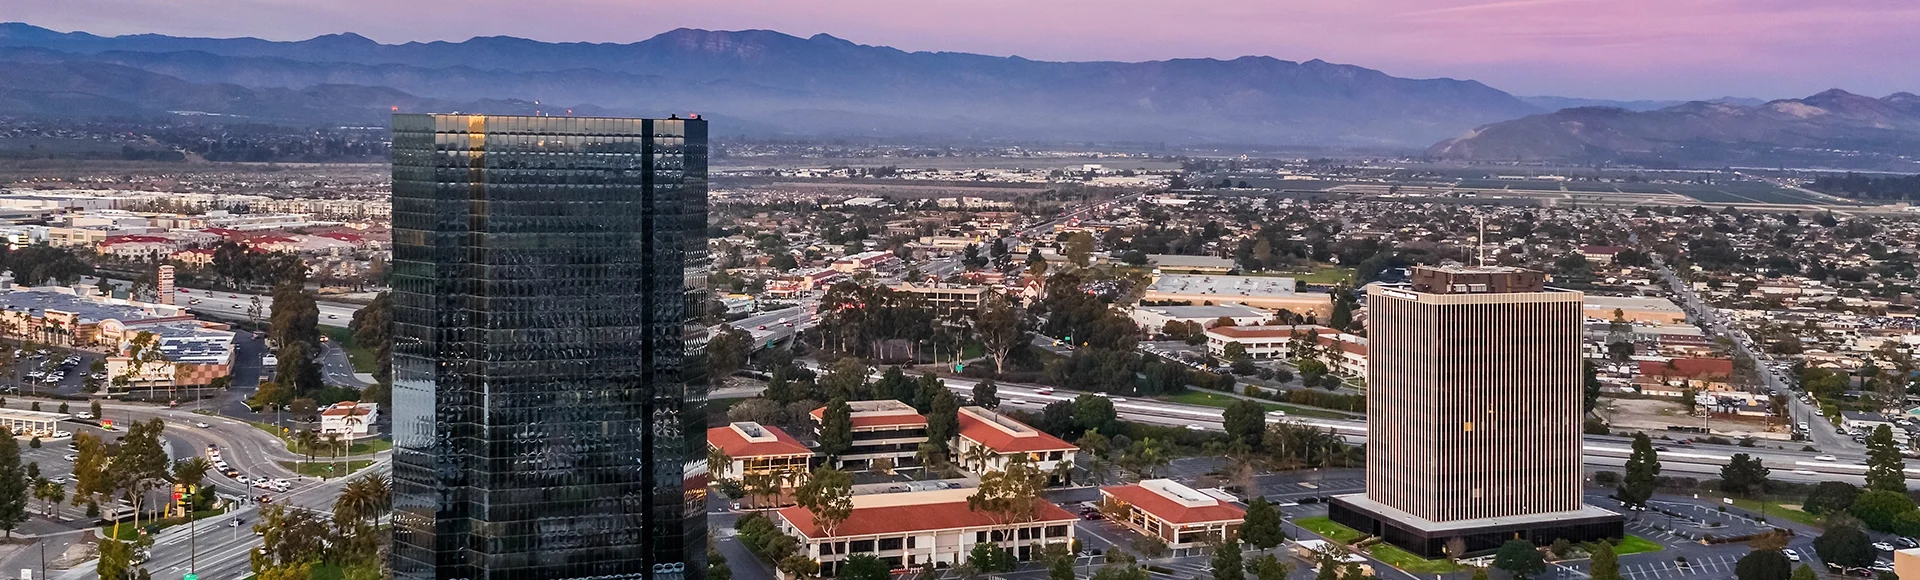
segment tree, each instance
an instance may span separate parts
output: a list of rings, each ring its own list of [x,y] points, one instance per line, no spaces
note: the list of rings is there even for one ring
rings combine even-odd
[[[1315,580],[1339,580],[1339,564],[1332,557],[1323,555],[1317,569]]]
[[[1788,558],[1778,549],[1767,549],[1765,550],[1753,550],[1736,563],[1735,572],[1737,580],[1789,580],[1792,573],[1792,565]]]
[[[1040,492],[1045,487],[1046,475],[1026,462],[1023,455],[1015,455],[1003,469],[983,474],[980,478],[980,485],[967,499],[969,510],[986,514],[999,524],[1028,522],[1033,519]]]
[[[1603,539],[1595,543],[1591,550],[1590,580],[1623,580],[1620,572],[1617,554],[1609,541]]]
[[[1737,453],[1732,456],[1728,464],[1722,466],[1720,488],[1723,492],[1747,495],[1765,492],[1769,484],[1768,477],[1770,469],[1762,465],[1762,461],[1745,453]]]
[[[1904,461],[1897,447],[1890,426],[1880,424],[1867,439],[1868,456],[1867,461],[1868,468],[1865,479],[1866,488],[1870,490],[1883,490],[1905,494],[1907,490],[1904,473]]]
[[[279,363],[275,370],[275,382],[291,387],[296,394],[307,394],[325,387],[317,355],[322,351],[319,340],[321,335],[318,329],[319,310],[313,296],[292,280],[277,281],[273,293],[272,311],[269,320],[269,336],[276,346]]]
[[[794,490],[796,504],[812,513],[817,524],[828,534],[832,534],[839,524],[852,514],[851,497],[852,476],[843,471],[823,467],[814,471],[807,481]]]
[[[1248,359],[1248,354],[1244,344],[1236,341],[1227,343],[1223,350],[1222,354],[1224,359],[1231,362],[1239,362]]]
[[[1030,335],[1026,327],[1026,315],[1024,311],[1000,293],[992,292],[985,296],[973,324],[973,331],[988,355],[994,360],[994,372],[1003,374],[1006,370],[1006,364],[1013,351],[1029,343]]]
[[[1213,580],[1245,580],[1244,556],[1239,538],[1230,535],[1213,549],[1211,563]]]
[[[706,350],[710,375],[717,381],[721,381],[745,365],[753,346],[753,339],[749,333],[730,325],[722,325],[709,340]]]
[[[21,523],[30,518],[27,509],[31,501],[29,486],[30,481],[21,462],[19,445],[9,429],[0,426],[0,438],[4,438],[4,442],[0,442],[0,530],[4,530],[7,538],[11,538],[11,532]]]
[[[1223,426],[1229,436],[1235,437],[1253,447],[1257,447],[1260,443],[1261,436],[1266,432],[1265,409],[1258,403],[1240,398],[1223,410]]]
[[[1287,580],[1291,572],[1291,566],[1272,554],[1262,554],[1251,559],[1246,568],[1254,573],[1255,580]]]
[[[822,453],[832,461],[851,448],[852,442],[851,406],[842,398],[835,397],[827,405],[823,413],[820,430],[820,445]]]
[[[1508,540],[1497,550],[1493,566],[1507,572],[1515,580],[1527,580],[1544,571],[1547,566],[1540,551],[1526,540]]]
[[[997,395],[997,385],[990,379],[983,379],[973,387],[971,397],[972,404],[988,409],[995,409],[999,404],[999,399]]]
[[[1874,563],[1877,553],[1868,534],[1856,527],[1849,525],[1837,525],[1830,528],[1813,542],[1815,551],[1821,561],[1848,567],[1864,567]]]
[[[934,443],[944,452],[948,450],[948,446],[958,433],[958,401],[950,390],[942,388],[935,393],[926,418],[927,424],[926,432],[930,443]]]
[[[1351,328],[1353,320],[1353,309],[1354,305],[1351,296],[1351,291],[1343,286],[1338,286],[1329,291],[1332,295],[1332,308],[1329,318],[1329,326],[1344,331]]]
[[[1269,549],[1279,545],[1286,539],[1281,523],[1280,515],[1273,505],[1260,496],[1256,496],[1248,504],[1239,533],[1241,539],[1260,549]]]
[[[363,475],[348,482],[334,502],[334,512],[336,519],[358,522],[372,522],[390,510],[392,505],[391,484],[386,476],[379,474]]]
[[[214,466],[203,457],[195,456],[174,463],[172,467],[172,481],[189,491],[183,500],[188,504],[183,511],[188,514],[190,529],[190,561],[197,565],[197,518],[193,517],[193,498],[208,471]]]
[[[891,575],[890,567],[877,557],[870,554],[863,553],[851,555],[841,563],[837,570],[836,577],[841,580],[889,580]]]
[[[170,464],[160,435],[165,426],[159,418],[144,422],[134,422],[128,425],[127,433],[121,438],[118,452],[113,455],[106,472],[114,491],[128,497],[135,512],[134,524],[139,526],[139,518],[147,492],[164,484],[170,473]]]
[[[1848,511],[1871,529],[1888,532],[1905,533],[1901,525],[1902,520],[1916,511],[1916,505],[1913,499],[1906,494],[1884,490],[1871,489],[1862,493],[1854,502]]]
[[[818,382],[830,397],[839,397],[848,400],[864,400],[870,398],[865,396],[868,369],[865,363],[855,357],[846,357],[835,362],[828,368],[826,373]]]
[[[74,444],[77,449],[72,473],[75,481],[75,489],[72,499],[72,504],[77,506],[87,503],[95,503],[113,492],[112,482],[107,477],[107,467],[110,460],[105,444],[99,437],[87,432],[78,432],[74,438]]]
[[[1655,479],[1662,470],[1650,438],[1644,433],[1635,433],[1630,456],[1625,466],[1625,474],[1616,494],[1617,499],[1629,506],[1643,507],[1654,491]]]
[[[1087,268],[1091,263],[1091,253],[1094,249],[1095,240],[1089,233],[1082,231],[1071,235],[1066,242],[1065,255],[1071,263],[1080,268]]]
[[[1071,404],[1072,420],[1075,429],[1082,432],[1091,429],[1099,429],[1112,432],[1112,426],[1117,420],[1117,414],[1110,399],[1105,397],[1084,394],[1074,398]]]
[[[1815,486],[1803,503],[1802,509],[1810,514],[1821,515],[1847,512],[1861,493],[1859,488],[1846,482],[1824,481]]]
[[[1820,580],[1818,575],[1808,564],[1800,564],[1794,571],[1789,580]]]
[[[392,343],[389,329],[392,319],[392,302],[390,292],[381,292],[367,305],[354,313],[349,325],[356,345],[373,351],[376,357],[374,374],[376,382],[383,383],[391,381],[391,357]]]
[[[1064,551],[1050,556],[1048,564],[1048,580],[1076,580],[1074,566],[1075,556]]]
[[[59,518],[58,507],[66,498],[66,487],[50,480],[38,479],[34,489],[34,497],[44,503],[43,514],[50,518]]]

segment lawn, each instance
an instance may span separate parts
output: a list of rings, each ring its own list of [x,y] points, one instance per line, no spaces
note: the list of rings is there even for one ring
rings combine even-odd
[[[344,455],[360,455],[384,451],[392,448],[392,442],[384,439],[362,439],[350,444]],[[305,454],[307,450],[296,440],[290,440],[286,442],[288,451],[298,454]],[[329,457],[333,455],[333,451],[324,447],[325,442],[323,438],[321,444],[315,451],[314,458]]]
[[[342,476],[364,469],[372,464],[372,460],[352,460],[354,461],[332,462],[323,461],[305,462],[294,462],[284,461],[278,462],[281,466],[302,475],[316,477],[327,477]],[[337,472],[337,466],[344,466],[348,469],[346,473]],[[329,470],[334,467],[334,471]]]
[[[187,520],[183,518],[168,518],[153,522],[143,522],[138,526],[133,525],[130,520],[119,525],[117,539],[124,541],[133,541],[138,539],[139,529],[147,529],[149,535],[157,534],[170,527],[187,524]],[[201,510],[193,513],[194,519],[204,519],[225,513],[219,510]],[[114,536],[115,527],[112,523],[100,527],[103,536]]]
[[[1765,501],[1735,498],[1734,505],[1768,518],[1778,517],[1810,526],[1821,527],[1821,521],[1819,517],[1801,510],[1783,507],[1783,503],[1772,501]]]
[[[1656,552],[1664,550],[1664,546],[1638,536],[1626,535],[1615,547],[1616,555],[1624,555],[1649,552]]]
[[[1459,564],[1449,559],[1424,559],[1396,546],[1382,542],[1369,548],[1369,554],[1390,566],[1412,574],[1447,574],[1463,569]]]
[[[1336,543],[1345,544],[1359,540],[1365,536],[1361,532],[1337,523],[1332,522],[1329,518],[1322,516],[1294,520],[1294,524],[1303,529],[1316,533]]]
[[[1171,402],[1194,405],[1224,408],[1242,399],[1204,391],[1189,390],[1185,392],[1167,399]],[[1281,410],[1291,415],[1320,418],[1339,419],[1348,418],[1344,415],[1316,408],[1282,404],[1262,401],[1257,401],[1266,411]]]
[[[328,339],[337,343],[346,351],[356,373],[373,373],[376,367],[377,361],[376,354],[370,349],[357,344],[350,329],[326,326],[322,326],[321,331]]]

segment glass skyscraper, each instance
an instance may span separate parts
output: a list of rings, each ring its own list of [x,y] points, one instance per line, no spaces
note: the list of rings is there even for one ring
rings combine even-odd
[[[705,565],[705,329],[696,318],[706,300],[707,128],[704,120],[401,114],[393,117],[393,427],[395,432],[393,573],[404,579],[546,580],[567,578],[701,580]]]

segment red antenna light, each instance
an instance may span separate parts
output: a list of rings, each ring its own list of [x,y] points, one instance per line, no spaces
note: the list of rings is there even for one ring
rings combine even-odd
[[[392,109],[393,112],[398,112],[399,108],[397,106],[393,106]]]

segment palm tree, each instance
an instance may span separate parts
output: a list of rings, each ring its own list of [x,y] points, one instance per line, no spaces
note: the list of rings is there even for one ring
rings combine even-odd
[[[962,462],[972,468],[977,472],[981,472],[985,471],[987,464],[991,462],[995,456],[994,452],[983,445],[971,445],[967,450],[962,453]]]
[[[708,471],[715,482],[723,480],[731,468],[732,458],[720,447],[709,446],[706,462]]]
[[[193,496],[212,465],[200,455],[173,463],[172,478],[176,484],[184,486],[187,492],[185,500],[188,504],[185,510],[190,526],[190,572],[197,574],[197,520],[193,513]]]
[[[371,474],[351,480],[344,487],[334,506],[334,511],[337,516],[354,521],[377,520],[380,515],[390,510],[392,505],[390,481],[382,474]]]
[[[342,453],[346,448],[342,440],[341,434],[336,432],[330,432],[325,435],[324,444],[326,448],[332,451],[335,461],[336,465]],[[333,466],[329,466],[329,473],[333,473]],[[342,475],[346,475],[343,470]]]
[[[310,430],[301,430],[296,432],[294,437],[295,441],[302,449],[307,457],[309,464],[313,460],[315,448],[319,442],[319,435]]]

